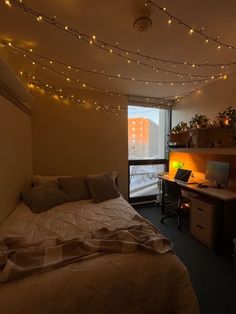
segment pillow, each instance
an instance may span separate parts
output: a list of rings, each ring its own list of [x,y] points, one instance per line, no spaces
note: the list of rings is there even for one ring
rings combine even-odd
[[[33,186],[36,186],[48,183],[53,182],[57,184],[58,184],[58,180],[57,182],[58,177],[56,176],[48,176],[34,175],[33,178],[33,182],[32,180]]]
[[[56,183],[51,182],[51,183],[42,184],[29,189],[23,192],[23,200],[26,205],[35,213],[39,213],[47,210],[53,207],[61,204],[69,200],[69,196],[62,191],[57,187]]]
[[[88,186],[86,182],[85,177],[81,176],[73,176],[69,177],[66,177],[58,178],[59,186],[70,198],[70,201],[77,201],[91,198],[90,192],[89,191]]]
[[[86,180],[92,197],[92,201],[95,203],[103,202],[103,201],[116,198],[120,196],[120,194],[116,186],[114,173],[112,172],[110,173],[105,173],[97,175],[91,175],[87,176]]]
[[[32,180],[33,186],[35,186],[47,183],[53,182],[57,184],[58,184],[58,179],[61,178],[71,177],[71,175],[69,176],[48,176],[34,175]]]

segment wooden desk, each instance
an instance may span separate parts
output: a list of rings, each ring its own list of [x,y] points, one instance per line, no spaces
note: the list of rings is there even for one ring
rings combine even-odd
[[[190,231],[192,235],[212,249],[221,247],[228,244],[232,246],[232,240],[236,235],[236,192],[231,191],[226,189],[220,189],[208,187],[209,188],[201,188],[197,187],[197,184],[189,184],[176,180],[168,175],[160,176],[159,174],[158,178],[162,180],[175,181],[183,190],[191,192],[190,200],[192,197],[191,216],[191,226]],[[202,217],[206,221],[202,220],[203,225],[205,222],[204,228],[211,229],[213,233],[211,238],[213,239],[211,243],[207,243],[207,241],[201,241],[201,234],[198,238],[194,230],[194,226],[199,225],[196,220],[200,221]],[[209,214],[209,206],[212,206],[211,213],[211,217],[207,217],[202,213],[197,214],[196,209],[199,207],[194,204],[198,201],[206,204],[207,210]],[[164,209],[165,205],[162,199],[162,211],[164,214]],[[163,187],[162,192],[165,191]]]
[[[212,188],[213,187],[201,188],[197,187],[197,183],[193,183],[189,184],[187,183],[181,182],[178,180],[174,180],[174,178],[167,175],[162,176],[158,175],[158,178],[161,179],[165,180],[172,181],[176,182],[182,188],[190,190],[194,192],[202,194],[218,199],[225,201],[227,201],[236,200],[236,192],[231,191],[226,189]]]

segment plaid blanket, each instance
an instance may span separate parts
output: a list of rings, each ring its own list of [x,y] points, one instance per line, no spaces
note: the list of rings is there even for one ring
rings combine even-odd
[[[132,221],[131,225],[126,227],[113,230],[106,228],[102,228],[85,236],[66,241],[59,238],[47,239],[38,243],[31,244],[27,242],[27,239],[19,236],[7,236],[0,240],[0,283],[6,282],[14,279],[18,279],[29,275],[53,269],[87,258],[103,254],[114,253],[128,253],[136,251],[140,249],[144,249],[154,253],[164,253],[171,250],[171,246],[170,241],[163,236],[155,227],[141,217],[137,215]]]

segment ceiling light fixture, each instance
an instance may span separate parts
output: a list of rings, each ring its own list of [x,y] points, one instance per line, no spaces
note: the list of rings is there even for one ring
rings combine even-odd
[[[145,16],[140,16],[142,17],[138,17],[133,23],[133,26],[136,31],[139,32],[143,33],[148,31],[152,26],[152,21],[149,17]]]

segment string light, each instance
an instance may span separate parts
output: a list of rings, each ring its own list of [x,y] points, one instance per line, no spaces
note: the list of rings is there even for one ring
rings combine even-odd
[[[37,21],[42,22],[43,19],[41,15],[40,14],[37,18]]]
[[[10,1],[9,0],[5,0],[5,4],[10,7],[12,6]]]
[[[197,89],[194,89],[189,92],[180,94],[177,96],[167,96],[159,98],[152,97],[148,99],[150,99],[150,103],[155,103],[155,105],[158,101],[160,102],[164,105],[168,105],[172,104],[174,98],[175,99],[180,97],[184,97],[190,94]],[[108,95],[112,96],[127,97],[125,98],[136,97],[138,96],[133,95],[115,92],[109,92],[107,89],[105,92],[106,94],[111,93]],[[22,75],[23,75],[31,79],[34,77],[34,78],[36,82],[40,82],[35,76],[27,72],[23,72],[22,70]],[[53,88],[51,84],[50,85],[45,83],[44,85],[47,87],[52,89]],[[57,90],[59,93],[63,93],[63,92],[62,88],[58,88]],[[96,91],[100,91],[102,90],[94,88],[91,90]],[[104,90],[102,91],[103,93],[104,91]],[[155,107],[157,106],[152,106]],[[142,96],[141,98],[143,98]]]
[[[182,75],[192,77],[203,77],[207,78],[210,76],[202,75],[193,75],[189,73],[182,73],[173,71],[165,70],[164,70],[167,73],[173,73],[179,75],[177,76]],[[152,65],[148,65],[156,71],[161,70],[159,71],[163,71],[163,70],[164,69],[153,67]],[[65,26],[66,31],[67,30],[71,30],[72,29],[67,26]],[[127,51],[126,50],[126,54],[128,54],[131,52]],[[142,62],[138,62],[143,65],[145,64]],[[34,60],[32,63],[32,64],[36,64]],[[93,86],[92,89],[99,90],[95,88]],[[113,52],[112,48],[111,50],[110,48],[110,52]],[[126,96],[128,95],[126,94],[120,94]],[[213,79],[216,77],[212,76],[212,80]],[[217,78],[222,78],[222,75],[219,77]],[[147,61],[149,59],[147,55]],[[109,92],[107,89],[105,92]],[[15,3],[15,1],[13,0],[12,1]],[[45,21],[45,17],[44,15],[44,19]],[[46,69],[45,65],[44,68]],[[173,83],[172,81],[171,86]],[[105,46],[102,47],[105,48]],[[235,63],[236,62],[232,63],[235,64]],[[194,84],[196,82],[195,80]],[[117,93],[118,92],[114,93],[117,94]],[[37,16],[39,17],[38,14]],[[138,63],[136,60],[135,61]],[[145,65],[147,66],[146,63]],[[174,96],[169,96],[172,97]],[[132,51],[131,53],[133,53]],[[123,55],[122,57],[124,57]],[[85,85],[84,83],[83,85]],[[146,82],[145,83],[146,85]]]
[[[200,30],[195,28],[191,26],[181,19],[176,16],[175,16],[164,8],[159,5],[156,0],[155,1],[155,2],[151,0],[147,0],[147,3],[151,5],[168,16],[170,18],[175,21],[179,24],[183,26],[189,30],[189,34],[193,34],[195,32],[199,34],[201,36],[205,38],[205,42],[208,43],[209,41],[213,42],[217,45],[217,49],[221,49],[221,47],[225,47],[227,48],[236,50],[236,47],[220,41],[218,36],[215,38],[211,36],[204,32],[204,28],[202,27],[201,26]]]
[[[53,97],[56,100],[62,99],[63,101],[74,102],[78,105],[87,104],[93,107],[97,110],[95,111],[101,110],[105,111],[107,113],[113,113],[117,115],[119,115],[127,112],[127,106],[114,105],[108,104],[104,105],[100,104],[96,101],[94,102],[85,98],[81,97],[78,98],[78,97],[74,95],[64,91],[60,88],[57,88],[51,84],[45,83],[35,78],[36,77],[33,78],[31,74],[28,74],[28,77],[34,79],[34,81],[32,82],[27,83],[26,86],[31,90],[39,91],[42,94],[47,93]],[[158,108],[161,106],[156,104],[154,106],[153,102],[159,103],[157,102],[159,101],[162,105],[162,107],[165,106],[164,108],[170,107],[172,105],[173,101],[169,101],[169,100],[164,103],[162,99],[161,102],[159,99],[153,98],[146,98],[146,99],[150,104],[150,108]]]
[[[192,95],[196,93],[201,89],[198,88],[196,89],[192,89],[191,91],[174,96],[166,96],[161,98],[161,100],[156,98],[151,97],[143,97],[138,96],[138,98],[146,98],[146,102],[147,101],[151,104],[156,104],[152,106],[149,107],[157,108],[161,107],[158,105],[157,107],[156,103],[159,101],[162,105],[169,106],[173,104],[173,100],[178,100],[178,101],[184,97]],[[27,72],[24,72],[25,75],[31,79],[32,77],[39,85],[40,81],[39,80],[35,78],[35,76]],[[54,89],[53,84],[47,84],[43,83],[43,86],[45,86],[52,90]],[[137,98],[137,96],[126,94],[125,96],[130,99],[133,98]],[[55,90],[61,94],[64,93],[64,92],[61,87]],[[61,98],[65,98],[67,96],[63,96],[63,94]],[[122,94],[118,94],[118,96],[122,96]],[[30,84],[32,88],[32,81]],[[112,97],[114,93],[111,93],[111,95]],[[126,107],[123,109],[127,109]],[[106,107],[108,108],[107,104]],[[50,93],[52,92],[50,91],[49,91]],[[72,99],[74,97],[73,95]]]
[[[71,70],[72,69],[77,72],[79,71],[83,71],[83,72],[92,74],[101,75],[109,79],[119,79],[125,81],[132,81],[138,83],[142,83],[146,84],[146,82],[153,84],[160,84],[158,83],[167,84],[171,83],[177,84],[188,83],[192,84],[193,80],[192,79],[177,81],[170,80],[172,81],[164,80],[161,81],[153,80],[136,79],[133,77],[128,77],[122,76],[119,74],[116,75],[108,73],[107,74],[103,71],[100,72],[95,69],[87,69],[65,63],[37,53],[32,51],[32,49],[30,49],[31,54],[29,56],[28,50],[25,49],[20,47],[17,47],[11,43],[10,47],[15,51],[23,55],[33,62],[34,64],[37,63],[41,66],[42,66],[44,70],[48,68],[41,62],[37,61],[37,60],[31,56],[34,56],[42,60],[48,61],[51,64],[55,63],[56,64],[64,67]],[[206,81],[206,77],[198,79],[196,78],[195,77],[194,81],[199,83],[204,82]],[[218,75],[220,76],[216,76],[216,80],[217,79],[221,78],[222,75]],[[61,72],[58,74],[63,75],[65,74]],[[207,78],[211,78],[213,76],[207,76]],[[194,63],[192,66],[195,67]],[[49,70],[51,71],[51,67]]]
[[[113,105],[101,105],[96,102],[91,101],[86,99],[82,97],[77,97],[63,91],[63,95],[62,93],[62,89],[60,89],[60,91],[55,87],[51,85],[41,83],[37,81],[32,83],[27,83],[26,86],[31,90],[39,91],[42,94],[47,93],[52,96],[52,98],[58,101],[61,99],[63,101],[71,102],[75,103],[80,106],[85,108],[90,107],[94,107],[96,111],[102,110],[106,112],[107,113],[112,113],[116,115],[120,115],[126,112],[122,111],[122,109],[127,111],[127,107],[121,108],[121,106]],[[58,92],[60,92],[60,95],[58,95]]]
[[[92,40],[91,45],[100,49],[106,52],[112,53],[122,58],[127,58],[127,53],[132,55],[137,58],[135,59],[128,58],[136,64],[144,65],[148,68],[153,68],[153,66],[140,60],[140,59],[145,60],[159,62],[164,62],[167,64],[171,64],[191,66],[192,63],[195,63],[196,67],[218,67],[222,65],[218,63],[198,63],[189,61],[185,63],[181,61],[175,60],[170,60],[146,55],[136,51],[128,50],[119,46],[117,42],[114,44],[97,39],[95,35],[90,36],[90,35],[81,32],[71,27],[56,20],[55,16],[52,18],[45,15],[22,3],[17,0],[11,0],[11,3],[7,0],[6,1],[15,6],[32,15],[37,17],[41,16],[44,22],[48,23],[61,30],[65,31],[76,39],[80,39],[84,42],[90,44]],[[214,41],[219,45],[226,46],[231,49],[236,49],[236,47],[222,43],[218,39],[214,39],[202,32],[203,28],[201,30],[197,30],[191,27],[182,21],[171,14],[164,8],[149,0],[145,3],[149,3],[155,6],[168,15],[170,21],[174,20],[188,28],[192,33],[192,31],[196,32],[200,34],[209,40]],[[228,63],[223,64],[229,66],[236,64],[233,62]],[[173,74],[177,74],[179,73],[168,71]],[[93,41],[96,39],[96,42]]]

